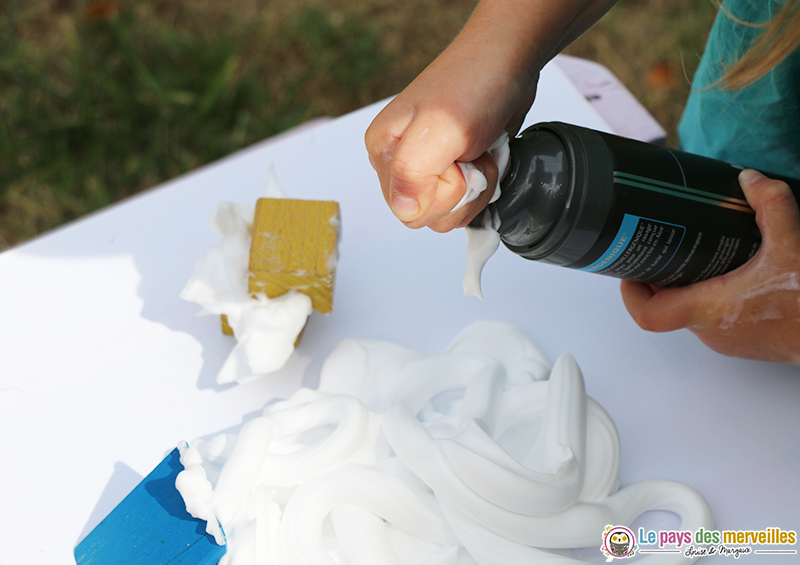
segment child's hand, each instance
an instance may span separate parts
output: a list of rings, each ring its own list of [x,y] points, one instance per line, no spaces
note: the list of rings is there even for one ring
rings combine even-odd
[[[756,221],[763,237],[762,245],[750,261],[730,273],[681,288],[662,289],[624,280],[621,287],[624,302],[633,319],[644,329],[657,332],[688,328],[713,350],[729,356],[800,364],[800,215],[797,202],[788,186],[780,181],[769,179],[750,169],[740,174],[740,182],[748,201],[756,213]]]
[[[512,42],[479,18],[473,17],[456,40],[376,117],[366,133],[366,143],[372,165],[377,172],[385,199],[398,219],[411,228],[427,226],[442,232],[467,225],[486,205],[494,190],[485,190],[479,198],[450,214],[465,192],[466,182],[455,161],[473,161],[487,178],[490,187],[497,183],[497,166],[485,150],[507,129],[513,137],[534,100],[539,66],[528,67],[526,57],[511,47]]]
[[[539,72],[545,63],[600,18],[617,0],[481,0],[463,30],[448,48],[376,117],[366,134],[366,143],[372,165],[376,169],[385,198],[393,212],[406,226],[413,228],[428,226],[437,231],[445,231],[465,225],[485,207],[493,192],[487,189],[479,198],[451,214],[465,192],[466,183],[456,163],[473,161],[493,186],[494,162],[485,152],[505,129],[512,138],[519,129],[534,99]]]

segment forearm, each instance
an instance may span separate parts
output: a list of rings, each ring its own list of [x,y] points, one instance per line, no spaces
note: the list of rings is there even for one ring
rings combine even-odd
[[[480,41],[485,45],[502,47],[506,58],[519,68],[525,67],[531,74],[536,74],[548,61],[565,48],[604,15],[619,0],[481,0],[456,41]]]
[[[471,141],[472,148],[451,146],[457,159],[473,160],[496,139],[504,127],[513,136],[530,108],[540,69],[562,49],[579,36],[615,4],[618,0],[481,0],[459,35],[448,47],[396,100],[396,104],[408,106],[408,114],[416,115],[423,105],[447,109],[439,116],[453,121],[446,127],[464,127],[465,138]],[[479,117],[475,110],[482,106],[484,110]],[[396,132],[397,139],[403,132]]]

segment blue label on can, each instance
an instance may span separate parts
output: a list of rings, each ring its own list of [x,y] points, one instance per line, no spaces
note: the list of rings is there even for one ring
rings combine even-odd
[[[597,260],[579,270],[639,281],[645,281],[655,276],[667,266],[674,256],[683,240],[686,230],[684,226],[629,214],[625,214],[615,236],[605,252],[600,255]]]

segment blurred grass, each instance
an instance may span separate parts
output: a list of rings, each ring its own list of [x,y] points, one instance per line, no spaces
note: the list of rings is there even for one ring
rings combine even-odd
[[[337,116],[400,91],[452,39],[475,5],[471,0],[240,0],[231,4],[217,0],[154,0],[120,3],[110,0],[0,0],[0,250],[317,116]],[[715,11],[711,1],[625,0],[567,52],[603,62],[624,82],[669,132],[674,145],[674,128],[689,90],[689,83]]]

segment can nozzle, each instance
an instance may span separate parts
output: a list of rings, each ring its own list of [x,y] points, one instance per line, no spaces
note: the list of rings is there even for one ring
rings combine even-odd
[[[570,174],[568,155],[563,143],[558,136],[546,130],[528,130],[510,142],[510,162],[508,172],[501,184],[501,194],[498,200],[491,204],[470,223],[470,227],[485,228],[491,218],[499,222],[498,232],[505,243],[514,246],[525,246],[532,245],[546,237],[562,213],[568,198]]]

